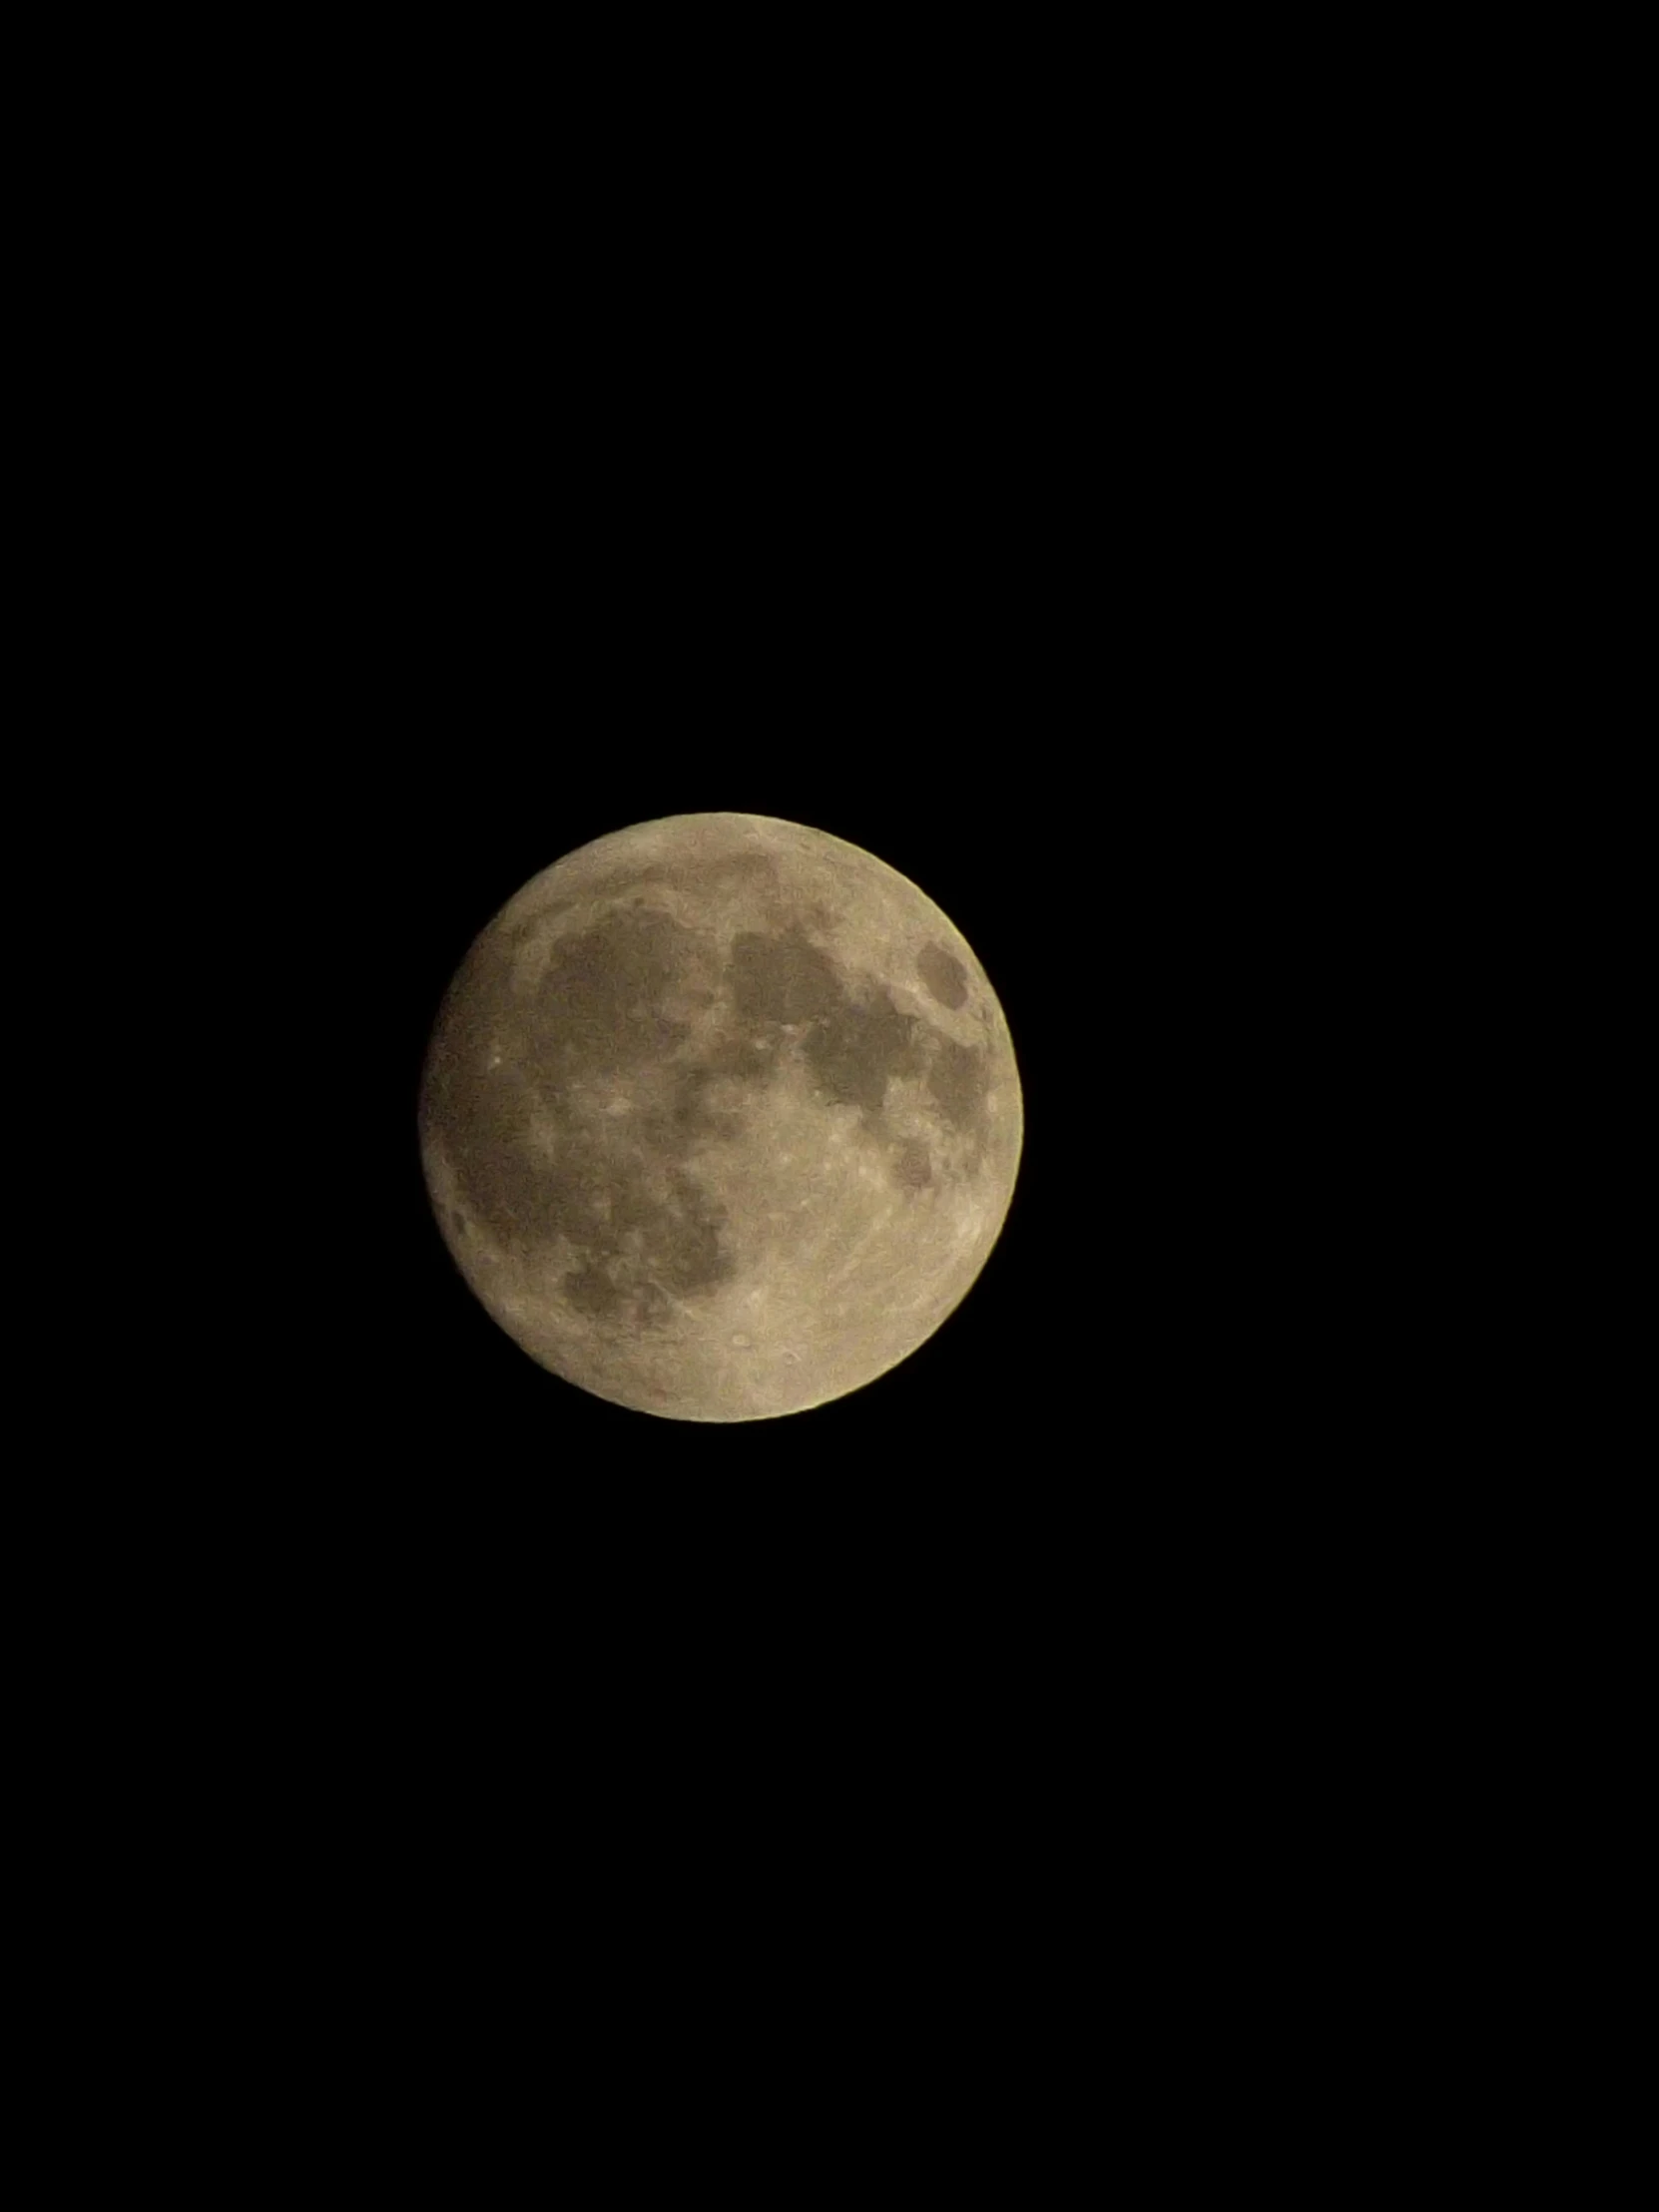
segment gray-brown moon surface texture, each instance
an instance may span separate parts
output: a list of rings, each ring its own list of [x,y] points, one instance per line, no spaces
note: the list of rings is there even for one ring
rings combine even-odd
[[[970,1290],[1002,1228],[1015,1184],[1023,1136],[1021,1092],[1007,1023],[982,967],[950,921],[914,884],[869,853],[808,827],[742,814],[695,814],[646,823],[603,837],[557,861],[515,895],[473,943],[440,1006],[421,1078],[418,1122],[425,1180],[444,1240],[467,1283],[500,1327],[540,1365],[607,1401],[676,1419],[736,1422],[786,1414],[833,1400],[894,1368],[930,1336]]]

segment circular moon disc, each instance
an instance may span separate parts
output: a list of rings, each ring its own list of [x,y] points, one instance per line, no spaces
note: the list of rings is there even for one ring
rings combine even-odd
[[[735,1422],[801,1411],[857,1389],[911,1355],[969,1292],[1003,1226],[1018,1170],[1024,1122],[1008,1025],[982,968],[954,926],[912,882],[866,852],[813,829],[750,815],[701,813],[626,828],[569,854],[528,883],[477,937],[442,1002],[423,1069],[419,1109],[423,1171],[444,1241],[467,1283],[499,1325],[543,1367],[611,1402],[678,1419]]]

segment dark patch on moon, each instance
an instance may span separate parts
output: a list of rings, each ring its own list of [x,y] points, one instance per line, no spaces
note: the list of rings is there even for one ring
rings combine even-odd
[[[689,1175],[677,1170],[672,1177],[673,1203],[666,1218],[666,1230],[659,1227],[657,1275],[668,1289],[688,1298],[711,1292],[730,1279],[734,1271],[732,1259],[722,1245],[721,1231],[725,1218],[723,1209]]]
[[[666,1205],[646,1196],[640,1186],[613,1185],[610,1219],[602,1225],[592,1221],[584,1238],[571,1241],[580,1263],[562,1276],[561,1291],[572,1308],[604,1326],[626,1324],[636,1332],[662,1328],[671,1317],[670,1296],[691,1300],[713,1292],[732,1279],[737,1265],[724,1237],[725,1213],[693,1179],[677,1169],[671,1176],[671,1197]]]
[[[920,1064],[913,1019],[900,1013],[885,992],[878,991],[863,1005],[844,1000],[834,1016],[814,1027],[805,1040],[804,1055],[823,1093],[834,1103],[856,1105],[872,1116],[881,1113],[889,1078],[918,1070]]]
[[[929,942],[917,956],[917,970],[926,989],[937,1002],[952,1010],[957,1010],[965,1003],[968,993],[967,971],[961,962],[937,945]]]
[[[704,1130],[695,1087],[676,1095],[675,1108],[634,1132],[590,1119],[576,1108],[570,1086],[659,1063],[685,1035],[685,1026],[662,1015],[660,1001],[679,971],[686,930],[661,912],[620,909],[560,943],[534,992],[514,992],[510,950],[499,940],[469,959],[441,1017],[422,1088],[421,1123],[444,1149],[467,1209],[504,1251],[529,1260],[562,1241],[573,1262],[562,1274],[563,1294],[574,1310],[606,1327],[659,1328],[670,1316],[669,1294],[690,1298],[715,1289],[736,1272],[723,1208],[680,1165]],[[668,1196],[653,1192],[651,1168],[670,1163]]]
[[[681,1161],[697,1143],[739,1137],[744,1116],[738,1102],[720,1078],[727,1075],[742,1083],[762,1085],[774,1071],[774,1060],[757,1050],[753,1055],[736,1050],[725,1042],[713,1056],[675,1069],[667,1109],[642,1117],[640,1127],[653,1153]]]
[[[741,1082],[765,1085],[777,1072],[778,1062],[774,1041],[758,1030],[721,1036],[705,1055],[700,1068],[708,1076],[729,1076]]]
[[[658,1127],[658,1117],[651,1118],[646,1126],[655,1148],[679,1154],[695,1140],[719,1134],[727,1119],[718,1112],[710,1095],[711,1072],[704,1066],[690,1065],[678,1071],[675,1076],[664,1130]]]
[[[624,1303],[613,1281],[596,1260],[590,1258],[579,1268],[566,1273],[561,1280],[561,1292],[567,1304],[594,1319],[612,1318]]]
[[[958,1131],[976,1132],[983,1126],[989,1078],[983,1051],[940,1035],[926,1075],[926,1088],[946,1120]]]
[[[919,1071],[921,1064],[914,1019],[898,1011],[889,994],[866,977],[867,995],[855,1000],[830,959],[798,928],[776,934],[741,932],[734,941],[727,977],[739,1019],[753,1026],[745,1034],[745,1050],[756,1051],[767,1025],[805,1027],[802,1054],[821,1093],[833,1103],[855,1105],[871,1116],[880,1114],[890,1078]]]
[[[798,1025],[834,1014],[845,1001],[833,963],[797,928],[774,934],[743,930],[734,938],[727,975],[734,1005],[742,1020]]]
[[[926,1188],[932,1180],[928,1148],[920,1139],[906,1138],[899,1143],[892,1166],[892,1179],[902,1190],[917,1191]]]
[[[534,1126],[538,1102],[533,1088],[516,1069],[482,1067],[475,1069],[462,1088],[441,1137],[468,1208],[489,1233],[508,1249],[522,1249],[564,1233],[579,1239],[600,1224],[577,1156],[568,1152],[551,1161],[534,1149]]]
[[[717,1290],[736,1275],[736,1261],[727,1238],[725,1211],[695,1180],[678,1169],[672,1172],[668,1199],[653,1196],[645,1179],[643,1153],[626,1163],[601,1156],[599,1145],[576,1138],[572,1172],[552,1176],[561,1196],[557,1225],[577,1263],[561,1278],[564,1297],[577,1310],[598,1323],[647,1330],[663,1327],[671,1316],[670,1296],[692,1300]],[[609,1194],[608,1210],[598,1195]],[[581,1188],[583,1172],[592,1182]]]
[[[658,910],[625,908],[558,942],[536,989],[536,1051],[550,1074],[591,1076],[626,1070],[666,1056],[687,1029],[662,1013],[660,1002],[683,965],[683,942],[692,935],[670,916]]]

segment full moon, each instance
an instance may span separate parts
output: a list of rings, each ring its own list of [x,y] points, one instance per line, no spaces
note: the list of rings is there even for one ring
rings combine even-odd
[[[924,893],[885,862],[825,832],[763,816],[697,813],[626,828],[563,857],[517,892],[474,941],[440,1005],[421,1075],[418,1115],[424,1179],[445,1245],[468,1285],[500,1327],[542,1367],[603,1399],[673,1419],[732,1422],[789,1414],[846,1395],[895,1367],[927,1340],[970,1291],[1002,1229],[1018,1172],[1024,1117],[1012,1041],[997,997],[967,942]]]

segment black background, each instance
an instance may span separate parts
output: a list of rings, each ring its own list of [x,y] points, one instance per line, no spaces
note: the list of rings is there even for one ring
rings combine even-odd
[[[1486,211],[1433,263],[1447,223],[1430,182],[1419,240],[1397,210],[1421,144],[1388,97],[1369,148],[1339,82],[1304,100],[1305,55],[1267,56],[1299,128],[1244,88],[1234,56],[1183,25],[1166,75],[1054,62],[964,96],[932,51],[873,123],[864,90],[801,145],[792,88],[771,84],[733,131],[650,57],[682,145],[642,118],[637,57],[598,95],[578,70],[485,68],[412,95],[378,41],[359,72],[306,55],[262,144],[249,111],[279,75],[266,55],[188,131],[115,86],[147,144],[91,201],[56,280],[97,327],[61,339],[58,530],[84,597],[62,681],[113,677],[117,712],[65,715],[179,818],[178,934],[110,945],[143,968],[140,1036],[120,1064],[99,1037],[88,1183],[107,1178],[126,1095],[160,1096],[185,1138],[135,1271],[89,1239],[72,1319],[160,1319],[128,1396],[84,1369],[74,1394],[114,1411],[120,1442],[68,1474],[57,1646],[90,1686],[59,1757],[100,1787],[82,1916],[148,1943],[133,2040],[154,2046],[150,1990],[180,1984],[173,1899],[201,1924],[211,2023],[291,1983],[307,2056],[335,2035],[346,2100],[402,2029],[436,2053],[506,2025],[509,2092],[576,2103],[547,2031],[612,2068],[641,2133],[634,2050],[655,2034],[678,2072],[731,2001],[784,2069],[800,2012],[842,2018],[904,2105],[930,2063],[992,2109],[1024,2062],[1037,2078],[1020,2179],[1057,2103],[1115,2122],[1150,2069],[1175,2114],[1159,2145],[1238,2140],[1211,2105],[1205,2043],[1261,2055],[1297,2130],[1315,2058],[1352,2066],[1342,2022],[1375,1986],[1446,1987],[1411,1886],[1443,1887],[1449,1801],[1491,1733],[1487,1684],[1448,1708],[1434,1638],[1493,1577],[1484,1526],[1459,1558],[1441,1471],[1484,1445],[1431,1402],[1479,1314],[1454,1207],[1424,1221],[1413,1144],[1465,1181],[1485,1134],[1447,1108],[1449,1051],[1421,1029],[1408,949],[1435,863],[1463,838],[1439,764],[1485,699],[1479,658],[1449,695],[1435,653],[1468,624],[1492,378],[1447,333],[1493,259]],[[1025,1086],[1025,1156],[1004,1236],[957,1314],[901,1368],[827,1408],[730,1428],[655,1420],[592,1400],[529,1363],[466,1292],[431,1224],[415,1146],[415,1086],[437,1000],[472,936],[529,877],[596,834],[705,808],[778,814],[865,846],[919,884],[967,935],[1003,1001]],[[1284,2064],[1263,2022],[1276,2002],[1312,2026]],[[1405,1790],[1445,1712],[1421,1821]],[[740,2132],[770,2099],[736,2063]],[[979,2141],[959,2098],[929,2138]],[[1472,1853],[1457,1915],[1492,1891]]]
[[[552,358],[557,313],[526,320],[503,282],[494,315],[428,335],[374,307],[373,343],[320,383],[314,415],[287,397],[254,492],[271,514],[258,572],[228,577],[214,632],[270,763],[268,831],[302,825],[281,935],[295,1051],[277,1059],[293,1204],[281,1210],[300,1332],[293,1405],[266,1389],[271,1419],[315,1424],[316,1458],[300,1461],[352,1557],[394,1541],[425,1574],[473,1558],[480,1592],[564,1561],[583,1600],[648,1562],[670,1598],[681,1560],[810,1605],[849,1572],[931,1582],[941,1545],[1019,1610],[1073,1618],[1064,1588],[1200,1513],[1220,1556],[1236,1534],[1235,1458],[1274,1449],[1256,1425],[1311,1417],[1292,1339],[1271,1329],[1285,1261],[1262,1139],[1281,1146],[1307,1104],[1285,1073],[1309,931],[1284,867],[1325,772],[1256,732],[1271,700],[1288,729],[1322,679],[1317,652],[1285,657],[1266,689],[1250,667],[1275,637],[1251,573],[1189,514],[1206,447],[1157,334],[1090,399],[1057,284],[1054,326],[944,323],[934,299],[879,366],[852,377],[843,347],[766,352],[767,318],[732,313],[718,363],[629,325]],[[523,883],[568,850],[633,822],[706,809],[765,813],[825,830],[885,859],[940,904],[973,945],[1005,1007],[1025,1091],[1025,1157],[1004,1233],[976,1286],[935,1338],[892,1373],[834,1404],[773,1422],[669,1422],[602,1403],[534,1366],[471,1299],[431,1223],[415,1147],[415,1086],[438,998],[473,936]]]
[[[858,1589],[882,1637],[918,1638],[995,1668],[1008,1638],[1033,1645],[1237,1604],[1241,1552],[1272,1562],[1327,1497],[1315,1467],[1371,1438],[1374,1405],[1337,1402],[1345,1315],[1324,1293],[1355,1199],[1349,1162],[1322,1174],[1357,1078],[1329,1034],[1357,1001],[1325,961],[1344,882],[1361,868],[1387,671],[1356,619],[1370,582],[1333,554],[1333,506],[1368,496],[1329,456],[1344,377],[1311,371],[1292,292],[1210,283],[1205,256],[1237,266],[1219,205],[1173,235],[1134,201],[1092,245],[1057,147],[1044,209],[1013,222],[994,191],[940,232],[890,222],[881,196],[770,203],[749,178],[701,224],[667,194],[531,200],[540,229],[498,221],[493,171],[379,217],[385,183],[237,217],[216,285],[152,265],[140,320],[170,338],[180,295],[204,302],[201,344],[133,381],[129,566],[168,585],[167,622],[135,621],[127,674],[148,693],[164,660],[177,725],[216,732],[226,768],[210,830],[240,916],[273,950],[247,1076],[218,1119],[236,1150],[250,1098],[268,1115],[269,1252],[226,1302],[235,1351],[220,1380],[256,1476],[242,1503],[249,1564],[299,1559],[323,1620],[427,1654],[506,1624],[574,1647],[617,1618],[704,1650],[708,1607],[760,1607],[822,1654],[840,1590]],[[833,832],[914,879],[968,937],[1004,1004],[1025,1089],[1025,1156],[1005,1230],[979,1281],[938,1335],[892,1373],[826,1408],[757,1424],[672,1423],[602,1403],[535,1367],[470,1298],[433,1227],[415,1151],[415,1087],[439,996],[473,936],[528,878],[596,835],[663,815],[714,809],[772,814]]]

